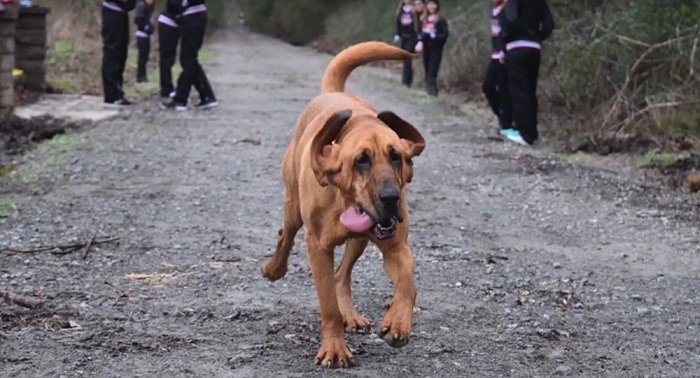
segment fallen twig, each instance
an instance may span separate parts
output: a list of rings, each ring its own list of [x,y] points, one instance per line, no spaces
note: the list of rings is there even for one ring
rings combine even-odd
[[[227,258],[216,256],[212,257],[212,259],[213,262],[227,262],[231,263],[234,262],[238,262],[242,261],[242,258],[238,257],[231,257]]]
[[[99,229],[99,224],[98,224],[90,239],[85,247],[84,253],[82,258],[85,259],[87,258],[91,247],[95,241],[95,238],[97,233]]]
[[[265,335],[273,335],[278,333],[284,329],[285,329],[287,325],[286,324],[282,324],[275,328],[272,328],[266,331]]]
[[[22,295],[4,291],[0,291],[0,298],[3,298],[9,302],[26,308],[35,309],[44,305],[44,301],[40,299],[28,297]]]
[[[64,245],[46,246],[28,249],[18,249],[9,247],[3,248],[0,252],[19,254],[35,253],[49,251],[55,255],[66,255],[77,251],[85,247],[89,248],[93,246],[109,243],[120,240],[120,237],[107,237],[107,239],[101,240],[95,240],[93,234],[93,238],[85,242]]]
[[[249,144],[256,145],[256,146],[261,144],[261,141],[257,139],[249,138],[245,138],[238,140],[234,140],[233,143],[235,145],[245,143]]]
[[[178,278],[184,278],[195,274],[197,272],[175,272],[173,273],[155,273],[151,274],[133,273],[125,275],[124,278],[130,281],[134,281],[145,282],[153,284],[166,283]]]

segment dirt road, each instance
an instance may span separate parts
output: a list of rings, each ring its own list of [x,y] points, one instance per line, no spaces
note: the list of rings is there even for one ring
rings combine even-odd
[[[282,216],[281,161],[296,119],[306,101],[316,95],[329,56],[255,35],[230,32],[220,34],[211,45],[215,58],[206,65],[222,105],[212,112],[166,113],[144,103],[124,119],[108,122],[28,153],[21,167],[1,183],[0,194],[10,215],[0,220],[0,247],[27,247],[89,240],[120,236],[120,242],[98,245],[84,258],[82,251],[64,255],[50,252],[0,255],[0,290],[29,294],[45,293],[48,309],[29,311],[0,302],[0,377],[305,377],[333,375],[367,377],[688,377],[700,375],[700,325],[698,199],[639,180],[636,174],[616,170],[588,168],[551,157],[545,149],[527,149],[487,140],[483,128],[493,120],[482,108],[449,106],[398,86],[398,72],[363,67],[351,76],[348,89],[369,99],[379,109],[391,109],[421,128],[429,147],[415,162],[415,178],[409,193],[413,224],[410,239],[417,261],[418,307],[411,344],[394,350],[372,335],[347,336],[359,365],[351,370],[328,371],[312,364],[319,344],[319,314],[302,235],[298,238],[287,277],[272,284],[259,277],[260,264],[273,250]],[[359,310],[377,324],[393,292],[374,247],[364,255],[354,270],[354,293]]]

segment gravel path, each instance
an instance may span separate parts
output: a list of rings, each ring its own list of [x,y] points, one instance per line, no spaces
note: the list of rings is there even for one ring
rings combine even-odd
[[[220,107],[212,112],[166,113],[141,104],[126,117],[65,137],[27,154],[15,173],[0,183],[0,207],[10,212],[0,219],[0,247],[65,244],[71,241],[120,237],[120,242],[96,245],[84,259],[82,251],[60,256],[50,252],[0,255],[0,290],[47,296],[47,309],[28,311],[0,302],[0,377],[304,377],[332,375],[366,377],[692,377],[700,369],[699,199],[646,182],[635,173],[577,165],[554,157],[543,148],[527,149],[487,140],[483,128],[493,120],[485,110],[471,105],[453,106],[398,87],[398,73],[381,68],[361,68],[350,77],[348,90],[366,97],[379,109],[391,109],[421,128],[429,146],[415,161],[415,178],[410,188],[412,221],[410,240],[416,256],[417,311],[411,344],[396,351],[372,335],[347,336],[359,366],[345,371],[327,371],[313,364],[320,337],[317,303],[301,232],[285,279],[271,284],[259,276],[260,264],[273,252],[282,216],[281,162],[296,120],[306,102],[319,92],[321,75],[330,57],[305,48],[293,47],[262,36],[230,31],[221,33],[209,44],[215,55],[206,68],[220,98]],[[375,248],[369,248],[354,270],[354,293],[359,311],[375,322],[381,320],[392,291]]]

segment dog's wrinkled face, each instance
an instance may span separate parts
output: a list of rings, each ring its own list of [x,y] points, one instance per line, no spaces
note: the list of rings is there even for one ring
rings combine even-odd
[[[335,134],[336,138],[330,139],[330,135],[326,135],[324,141],[317,140],[323,135],[318,135],[314,142],[318,155],[312,160],[317,178],[322,185],[331,184],[339,189],[346,200],[355,207],[359,216],[369,217],[372,221],[371,231],[378,240],[392,239],[396,232],[396,224],[403,221],[402,204],[405,199],[401,198],[404,186],[412,179],[412,158],[420,154],[426,145],[424,139],[414,127],[391,112],[382,112],[375,116],[363,115],[350,119],[350,111],[336,113],[329,119],[320,134]],[[347,131],[341,134],[342,127],[347,127]]]

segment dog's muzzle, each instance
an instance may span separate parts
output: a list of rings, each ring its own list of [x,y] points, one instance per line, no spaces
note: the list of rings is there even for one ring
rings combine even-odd
[[[400,211],[399,202],[400,204],[400,192],[397,188],[389,186],[381,189],[378,198],[381,205],[377,207],[380,218],[373,228],[373,230],[375,237],[380,240],[387,240],[393,238],[396,233],[396,225],[403,221]]]

